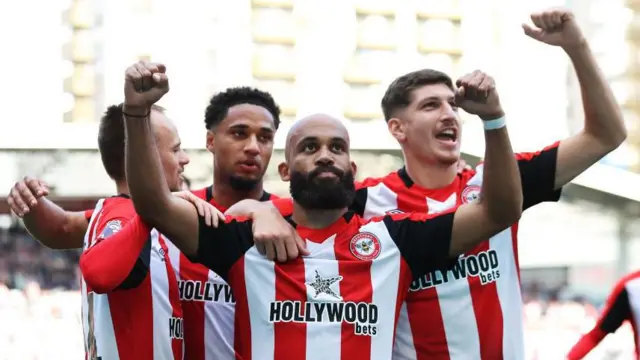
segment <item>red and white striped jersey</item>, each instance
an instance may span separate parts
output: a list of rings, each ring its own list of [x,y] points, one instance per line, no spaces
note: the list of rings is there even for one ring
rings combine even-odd
[[[571,349],[567,357],[568,360],[577,360],[582,359],[592,350],[609,334],[616,332],[624,322],[629,321],[631,325],[634,336],[636,358],[640,359],[640,337],[639,333],[640,325],[640,271],[636,271],[627,275],[618,281],[608,298],[604,307],[593,329],[584,335]]]
[[[393,358],[400,360],[408,359],[455,360],[461,359],[508,360],[524,359],[523,311],[519,275],[517,233],[517,223],[508,228],[459,258],[457,264],[448,271],[434,271],[426,272],[412,283],[410,292],[400,311]],[[367,179],[358,185],[357,198],[352,209],[366,218],[386,214],[409,212],[423,212],[435,214],[453,209],[476,198],[480,192],[482,184],[482,164],[474,170],[467,170],[457,176],[453,183],[446,187],[438,189],[426,189],[414,184],[404,169],[376,179]],[[522,181],[524,200],[524,209],[545,201],[558,201],[561,191],[554,191],[554,186],[557,151],[557,143],[540,152],[517,154]]]
[[[390,215],[366,222],[352,212],[348,212],[332,225],[324,229],[312,229],[296,226],[298,232],[306,241],[311,255],[282,264],[267,260],[253,245],[251,222],[232,218],[215,228],[207,227],[201,217],[199,249],[195,260],[212,269],[228,281],[234,289],[237,301],[236,306],[235,348],[239,359],[335,360],[342,359],[390,359],[397,316],[414,274],[422,274],[432,269],[447,266],[453,220],[453,212],[429,220],[426,215]]]
[[[178,279],[178,286],[185,322],[184,334],[185,348],[185,359],[192,360],[226,360],[235,359],[236,355],[234,349],[234,321],[236,300],[230,287],[225,281],[213,271],[200,264],[193,263],[172,244],[168,243],[170,259]],[[213,200],[211,186],[191,192],[210,203],[223,212],[227,210]],[[276,197],[264,191],[261,201],[268,201]]]
[[[86,360],[175,360],[182,359],[183,347],[183,322],[176,277],[167,254],[168,250],[165,239],[157,231],[152,230],[145,245],[128,277],[116,289],[99,295],[83,279],[81,283],[82,305],[82,314],[86,356]],[[132,202],[125,195],[99,200],[92,214],[85,237],[84,252],[92,251],[99,242],[115,241],[122,235],[127,235],[127,223],[136,217]]]

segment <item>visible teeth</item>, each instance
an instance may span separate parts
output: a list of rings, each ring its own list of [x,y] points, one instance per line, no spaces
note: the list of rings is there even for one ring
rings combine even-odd
[[[451,129],[447,129],[442,132],[442,134],[447,135],[455,136],[455,132]]]

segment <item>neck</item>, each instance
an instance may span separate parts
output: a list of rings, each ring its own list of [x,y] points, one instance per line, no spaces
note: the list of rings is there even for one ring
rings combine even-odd
[[[117,182],[116,185],[117,194],[124,194],[129,195],[129,191],[128,186],[126,182]]]
[[[404,151],[405,165],[407,173],[414,183],[421,187],[429,189],[436,189],[448,186],[453,182],[457,173],[457,164],[455,163],[450,165],[434,162],[422,160]]]
[[[305,208],[295,201],[293,201],[293,209],[292,218],[295,223],[311,229],[318,229],[325,228],[332,224],[347,212],[347,208],[344,208],[332,210],[314,210]]]
[[[261,182],[251,190],[241,191],[236,190],[227,184],[214,180],[212,191],[212,198],[222,207],[228,208],[240,201],[247,199],[259,200],[263,194],[264,190]]]

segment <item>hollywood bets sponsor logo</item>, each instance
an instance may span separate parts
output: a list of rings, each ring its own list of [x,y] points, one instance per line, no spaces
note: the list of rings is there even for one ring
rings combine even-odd
[[[169,319],[169,333],[171,338],[174,339],[183,339],[183,331],[184,329],[183,318],[172,317],[170,318]]]
[[[456,280],[465,279],[469,277],[475,277],[479,278],[481,284],[484,285],[497,281],[500,277],[500,273],[498,256],[496,250],[488,250],[477,254],[460,257],[457,262],[450,270],[445,272],[437,270],[428,273],[413,281],[410,288],[411,291],[418,291],[431,288],[437,285]]]
[[[354,334],[365,336],[376,336],[378,331],[378,308],[375,304],[363,302],[342,301],[342,297],[333,289],[342,280],[342,276],[323,277],[316,271],[313,281],[305,283],[311,301],[274,301],[270,303],[269,321],[273,323],[280,322],[311,323],[345,323],[354,324]]]
[[[227,284],[189,280],[179,280],[178,285],[180,300],[185,301],[208,301],[228,303],[235,303],[235,299],[231,287]]]

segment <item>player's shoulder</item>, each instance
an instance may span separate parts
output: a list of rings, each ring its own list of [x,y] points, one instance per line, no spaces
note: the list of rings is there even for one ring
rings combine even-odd
[[[555,141],[555,142],[536,151],[524,152],[519,152],[515,154],[516,158],[516,160],[521,161],[529,161],[535,158],[544,153],[552,152],[557,151],[558,148],[560,144],[560,141]]]
[[[132,202],[128,197],[120,195],[104,199],[100,213],[97,225],[98,228],[103,228],[111,226],[114,229],[123,227],[125,221],[132,219],[136,215],[134,206]]]
[[[293,202],[292,198],[273,198],[270,200],[274,207],[284,216],[289,216],[292,214],[293,210]]]
[[[208,186],[203,188],[194,190],[190,190],[192,194],[193,194],[199,198],[206,201],[209,197],[208,194],[211,190],[211,186]]]
[[[368,177],[360,181],[355,181],[356,190],[365,189],[378,186],[382,184],[392,188],[405,186],[404,185],[398,173],[398,171],[394,171],[380,177]]]

